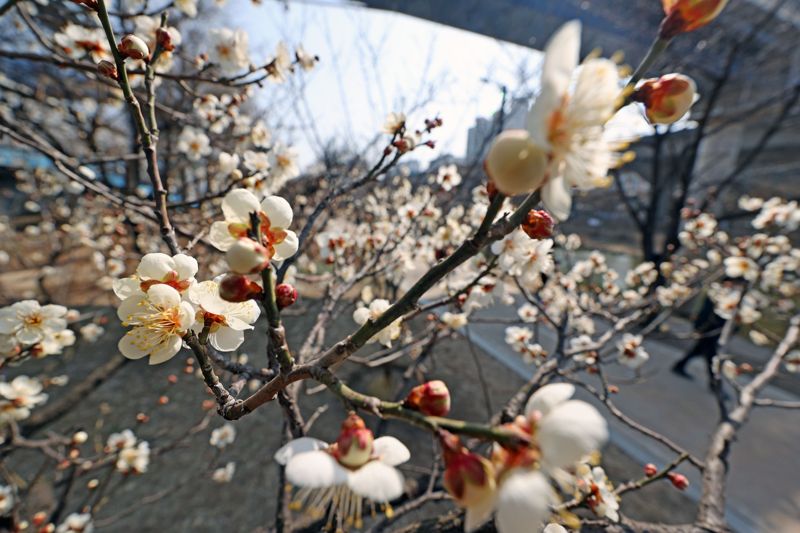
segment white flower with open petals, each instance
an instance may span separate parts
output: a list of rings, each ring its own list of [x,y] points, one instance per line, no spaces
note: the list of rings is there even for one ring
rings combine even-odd
[[[354,311],[353,318],[356,323],[363,326],[370,320],[377,320],[391,305],[386,299],[375,299],[370,303],[369,307],[360,307]],[[400,336],[402,319],[398,318],[386,327],[377,333],[367,341],[368,343],[377,342],[387,347],[391,347],[392,340],[396,339]]]
[[[220,351],[234,351],[244,342],[244,331],[253,329],[253,325],[260,313],[260,309],[257,303],[252,300],[236,303],[223,300],[219,294],[219,284],[217,280],[200,282],[191,287],[188,292],[189,300],[199,308],[193,330],[199,334],[207,324],[209,329],[208,340],[213,347]]]
[[[114,280],[113,289],[117,297],[123,300],[135,294],[140,294],[156,284],[165,284],[182,293],[197,282],[194,277],[198,270],[198,262],[192,257],[185,254],[177,254],[171,257],[163,253],[150,253],[143,256],[134,275],[124,278]]]
[[[542,455],[542,464],[544,468],[564,468],[572,466],[585,456],[601,447],[608,438],[607,422],[593,406],[583,401],[571,399],[575,390],[574,385],[561,383],[544,386],[534,393],[526,406],[525,413],[528,418],[535,421],[537,443]]]
[[[629,368],[636,369],[642,366],[649,359],[649,355],[642,346],[642,336],[626,333],[618,345],[619,352],[618,361]]]
[[[248,33],[242,29],[233,30],[226,28],[211,29],[208,35],[208,41],[210,46],[208,54],[210,62],[219,67],[220,71],[226,75],[231,75],[245,68],[249,65],[248,47]]]
[[[274,457],[279,464],[285,465],[285,472],[287,481],[299,489],[291,506],[294,510],[304,509],[315,518],[321,518],[328,512],[328,526],[336,525],[341,531],[344,525],[362,526],[362,507],[364,499],[381,505],[389,517],[393,511],[388,503],[402,495],[404,488],[404,476],[394,467],[407,461],[411,457],[408,448],[394,437],[382,437],[373,440],[372,432],[366,428],[360,417],[351,412],[343,424],[339,439],[331,445],[316,439],[305,437],[293,440],[277,451]]]
[[[223,449],[234,442],[236,435],[236,430],[232,423],[227,423],[222,426],[213,430],[210,437],[209,443],[214,446],[220,449]]]
[[[587,60],[578,68],[581,34],[581,22],[571,21],[562,26],[550,40],[545,49],[545,57],[542,70],[541,91],[529,113],[527,126],[532,139],[537,145],[543,147],[550,154],[549,177],[541,191],[543,203],[555,217],[561,220],[568,218],[571,207],[571,187],[590,188],[606,183],[608,169],[618,161],[611,144],[605,134],[604,124],[613,116],[620,92],[617,65],[610,60],[595,58]],[[571,82],[577,70],[577,79],[571,92]]]
[[[131,473],[138,474],[145,473],[150,461],[150,449],[148,441],[141,441],[134,446],[123,447],[119,452],[115,466],[118,471],[125,474]]]
[[[203,157],[209,155],[212,150],[208,136],[203,131],[186,125],[181,132],[179,137],[177,146],[178,150],[186,154],[190,161],[197,161]]]
[[[15,497],[15,493],[14,489],[10,486],[4,485],[0,485],[0,516],[4,516],[8,514],[13,508],[16,500]]]
[[[85,513],[71,513],[55,530],[56,533],[93,533],[95,528],[93,523],[91,514]]]
[[[179,292],[167,284],[156,284],[148,289],[146,293],[136,294],[124,300],[118,309],[118,315],[124,326],[132,327],[118,343],[118,348],[123,355],[131,359],[137,359],[150,355],[150,365],[165,362],[177,354],[181,347],[183,337],[195,321],[195,311],[191,304],[182,300]]]
[[[35,300],[23,300],[0,310],[0,335],[14,336],[21,344],[34,344],[40,342],[65,329],[67,325],[66,319],[67,307],[53,304],[42,306]]]
[[[9,382],[0,382],[0,420],[22,420],[30,416],[31,409],[47,400],[48,394],[42,393],[43,387],[39,380],[22,375],[15,378]]]
[[[298,244],[297,234],[287,229],[291,224],[293,217],[292,209],[288,201],[278,196],[267,196],[260,203],[253,193],[245,189],[236,189],[226,194],[221,205],[225,220],[213,222],[209,236],[210,243],[221,251],[228,251],[241,237],[247,237],[251,228],[250,213],[257,213],[260,221],[260,232],[262,236],[262,244],[267,248],[272,260],[281,261],[292,256],[297,252]]]

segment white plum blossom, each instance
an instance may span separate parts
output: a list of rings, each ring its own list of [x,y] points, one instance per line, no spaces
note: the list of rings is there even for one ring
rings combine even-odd
[[[619,353],[618,360],[619,363],[633,369],[639,368],[649,359],[649,355],[641,344],[643,339],[641,335],[635,335],[626,333],[618,344]]]
[[[227,462],[225,466],[220,468],[215,469],[212,473],[211,477],[214,482],[219,483],[229,483],[232,479],[235,473],[236,468],[236,464],[233,462]]]
[[[607,518],[613,522],[619,521],[619,503],[617,495],[615,494],[603,468],[598,466],[593,467],[583,462],[576,469],[576,484],[579,492],[583,494],[584,500],[593,512],[599,516]]]
[[[179,137],[177,146],[179,151],[186,154],[190,161],[197,161],[210,154],[212,150],[210,145],[210,141],[207,135],[200,130],[186,125],[181,132]]]
[[[358,324],[362,326],[368,322],[377,320],[391,305],[388,300],[382,299],[375,299],[370,303],[368,307],[360,307],[353,312],[353,320]],[[387,347],[391,347],[392,341],[398,338],[402,330],[402,318],[398,318],[391,323],[368,340],[367,343],[378,342]]]
[[[197,3],[198,5],[198,0],[174,0],[174,6],[188,17],[193,18],[197,16],[198,10]]]
[[[537,307],[529,303],[525,303],[517,309],[517,314],[523,322],[531,323],[535,323],[537,321],[539,312]]]
[[[223,449],[234,442],[236,435],[236,430],[232,423],[226,423],[222,426],[214,429],[211,434],[209,442],[212,446]]]
[[[9,382],[0,382],[0,421],[4,421],[13,420],[18,421],[29,417],[32,408],[46,401],[49,396],[42,392],[43,388],[42,383],[37,379],[22,375],[16,377]]]
[[[132,473],[139,474],[146,472],[150,459],[150,449],[148,441],[140,441],[137,445],[125,446],[119,450],[115,466],[118,471],[124,474]]]
[[[210,48],[208,53],[209,61],[219,67],[220,71],[226,75],[231,75],[245,68],[249,65],[248,49],[248,33],[241,29],[233,30],[227,28],[211,29],[208,35],[210,42]]]
[[[753,281],[759,276],[759,268],[755,261],[747,257],[741,256],[733,256],[731,257],[727,257],[724,261],[726,275],[732,278],[743,278],[749,281]]]
[[[217,279],[198,283],[190,288],[188,292],[189,301],[198,306],[197,320],[192,328],[199,334],[205,327],[209,328],[208,340],[215,349],[223,352],[236,350],[244,342],[244,331],[253,329],[252,325],[257,319],[260,313],[260,309],[257,303],[252,300],[237,303],[224,300],[219,294],[219,284]]]
[[[404,488],[404,478],[396,467],[410,459],[410,452],[398,439],[388,436],[373,439],[372,433],[357,415],[351,414],[344,423],[339,437],[335,443],[330,445],[323,441],[306,437],[293,440],[276,452],[274,458],[279,464],[284,465],[287,481],[299,489],[291,506],[295,510],[304,509],[313,517],[319,519],[328,513],[328,524],[332,526],[335,520],[339,530],[346,524],[358,528],[362,528],[362,506],[364,500],[382,505],[388,515],[392,512],[389,502],[402,495]]]
[[[54,41],[67,55],[73,59],[82,59],[88,55],[95,64],[104,59],[111,59],[111,54],[106,36],[101,28],[88,28],[74,24],[70,22],[62,29],[54,34]]]
[[[93,533],[95,528],[93,523],[91,514],[87,513],[71,513],[64,521],[55,528],[55,533]]]
[[[783,360],[785,369],[789,372],[794,373],[800,372],[800,350],[792,350],[784,356]]]
[[[183,293],[196,283],[195,276],[198,270],[198,264],[195,258],[185,254],[177,254],[171,257],[163,253],[156,252],[143,255],[134,275],[124,278],[114,280],[113,289],[117,297],[123,300],[131,296],[145,292],[151,287],[158,284],[168,285],[180,293]]]
[[[546,46],[541,81],[541,91],[528,114],[527,125],[532,140],[550,153],[549,176],[541,191],[543,203],[554,216],[562,221],[568,218],[571,208],[571,191],[572,187],[589,188],[606,184],[608,171],[616,162],[613,146],[606,135],[604,126],[615,112],[620,83],[616,64],[609,60],[596,58],[588,59],[578,69],[581,35],[580,21],[570,21],[560,28]],[[570,86],[576,71],[577,75],[572,91]]]
[[[66,317],[67,308],[60,305],[49,304],[42,307],[36,300],[25,300],[15,303],[8,307],[0,309],[0,335],[7,335],[12,336],[19,342],[23,344],[33,344],[41,342],[64,330],[67,325]]]
[[[107,440],[106,447],[111,451],[116,451],[135,446],[137,439],[135,435],[131,429],[126,429],[118,433],[112,433]]]
[[[442,314],[441,320],[444,324],[453,329],[460,329],[468,324],[468,319],[466,313],[456,313],[446,312]]]
[[[383,127],[383,132],[390,134],[394,134],[399,133],[401,129],[405,126],[406,118],[405,113],[391,112],[386,116]]]
[[[0,516],[4,516],[8,514],[13,508],[16,500],[14,490],[11,486],[4,485],[0,485]]]
[[[298,247],[297,235],[292,231],[287,229],[292,222],[293,214],[291,206],[284,198],[277,196],[266,196],[260,203],[253,193],[245,189],[235,189],[224,196],[222,210],[225,220],[213,222],[209,235],[210,243],[221,251],[227,251],[241,238],[246,237],[251,228],[250,213],[256,213],[260,220],[259,230],[262,236],[264,246],[268,249],[272,259],[278,261],[286,259],[294,255]]]
[[[268,80],[269,79],[277,83],[284,83],[293,69],[292,63],[292,59],[284,42],[280,41],[277,45],[275,55],[271,61],[266,67]]]
[[[195,322],[195,311],[191,304],[182,300],[179,292],[167,284],[156,284],[149,288],[146,293],[134,294],[123,301],[118,309],[117,313],[124,326],[133,328],[124,335],[117,346],[123,355],[131,359],[137,359],[148,356],[150,365],[162,363],[170,359],[180,351],[182,338]]]
[[[444,191],[449,191],[459,186],[462,182],[462,178],[456,165],[453,164],[449,165],[444,165],[439,167],[436,179],[436,183],[439,184]]]

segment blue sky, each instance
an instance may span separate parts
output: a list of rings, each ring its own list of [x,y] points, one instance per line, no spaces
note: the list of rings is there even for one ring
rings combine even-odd
[[[311,162],[320,141],[333,137],[353,147],[363,147],[380,129],[386,114],[391,111],[408,111],[425,102],[420,108],[409,114],[410,121],[420,124],[425,117],[442,116],[445,125],[436,133],[437,149],[420,151],[417,158],[425,162],[443,153],[464,154],[468,130],[477,116],[487,116],[497,110],[501,99],[499,84],[506,84],[513,90],[519,90],[521,77],[530,80],[541,59],[539,52],[476,34],[402,15],[352,6],[338,0],[327,1],[291,2],[288,9],[281,3],[269,0],[257,7],[248,2],[230,2],[224,9],[225,25],[249,30],[251,56],[256,63],[268,57],[280,39],[292,46],[302,43],[306,50],[321,57],[320,65],[312,72],[297,75],[293,83],[305,84],[307,98],[299,102],[296,98],[280,97],[281,90],[267,85],[267,91],[275,91],[280,117],[269,117],[269,124],[282,124],[279,135],[299,149],[302,164]]]

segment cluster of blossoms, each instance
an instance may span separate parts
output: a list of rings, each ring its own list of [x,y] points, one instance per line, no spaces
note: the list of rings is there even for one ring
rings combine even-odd
[[[7,359],[15,358],[25,354],[37,357],[60,353],[64,347],[73,345],[75,341],[75,335],[73,331],[67,328],[68,320],[76,318],[77,313],[68,311],[65,306],[50,304],[42,306],[36,300],[24,300],[0,309],[0,357]]]
[[[18,376],[9,382],[0,382],[0,423],[4,424],[9,421],[18,421],[29,417],[32,408],[46,401],[48,396],[43,391],[42,383],[37,379],[26,376]]]
[[[112,434],[108,437],[105,450],[109,453],[116,454],[116,461],[115,466],[118,472],[125,474],[140,474],[146,472],[150,461],[150,447],[148,441],[139,441],[131,429],[126,429],[121,432]]]
[[[608,434],[605,420],[592,406],[579,400],[573,400],[574,386],[566,384],[545,385],[533,395],[526,406],[525,413],[506,426],[517,434],[523,444],[495,444],[489,459],[465,448],[456,436],[444,433],[442,439],[445,465],[444,484],[458,505],[466,508],[465,531],[475,530],[494,515],[498,530],[502,533],[524,533],[543,527],[559,499],[556,487],[562,486],[565,479],[578,486],[583,482],[583,470],[580,465],[584,464],[589,456],[603,446]],[[591,492],[592,508],[601,515],[613,518],[618,507],[616,496],[609,492]]]

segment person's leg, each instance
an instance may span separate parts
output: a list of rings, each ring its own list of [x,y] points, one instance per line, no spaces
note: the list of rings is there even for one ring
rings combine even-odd
[[[689,352],[672,366],[672,372],[686,378],[692,378],[687,372],[686,369],[687,364],[695,357],[703,353],[703,346],[702,340],[697,342]]]

